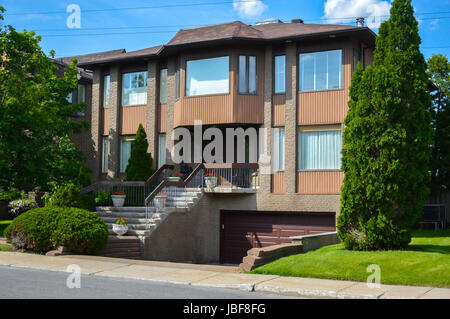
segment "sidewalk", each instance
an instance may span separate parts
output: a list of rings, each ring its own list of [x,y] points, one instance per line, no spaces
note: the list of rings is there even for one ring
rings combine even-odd
[[[0,252],[0,265],[7,266],[29,268],[65,272],[68,265],[75,264],[80,265],[82,275],[114,277],[158,281],[189,285],[239,289],[249,291],[266,292],[287,295],[320,298],[375,298],[383,299],[394,298],[402,299],[406,298],[411,299],[450,299],[450,289],[426,287],[385,285],[371,289],[365,283],[357,282],[310,278],[284,277],[272,275],[258,275],[238,273],[238,268],[233,266],[188,264],[102,257],[92,256],[68,255],[55,257],[15,252]]]

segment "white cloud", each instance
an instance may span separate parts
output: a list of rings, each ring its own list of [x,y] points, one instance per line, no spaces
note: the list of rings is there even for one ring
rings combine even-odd
[[[388,19],[391,4],[386,1],[378,0],[327,0],[324,6],[324,17],[333,20],[328,20],[329,23],[352,23],[356,21],[356,18],[353,22],[351,19],[343,19],[341,18],[358,17],[366,17],[365,21],[368,27],[373,28],[379,28],[381,22]]]
[[[238,14],[240,16],[244,18],[248,18],[257,17],[261,15],[262,13],[267,7],[262,1],[263,0],[233,0],[233,8]]]

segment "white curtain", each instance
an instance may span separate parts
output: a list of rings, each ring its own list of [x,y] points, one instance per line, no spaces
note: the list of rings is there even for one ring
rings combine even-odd
[[[285,149],[284,142],[284,134],[285,136],[284,128],[272,128],[273,132],[272,137],[273,135],[272,146],[272,166],[274,171],[280,171],[284,170],[284,147]]]
[[[143,72],[128,73],[123,75],[123,80],[122,105],[125,106],[138,105],[142,105],[147,104],[147,71]]]
[[[165,164],[166,164],[166,135],[164,134],[160,134],[159,136],[159,140],[158,159],[158,168]]]
[[[337,130],[333,131],[321,131],[299,132],[298,144],[298,149],[300,153],[298,157],[299,162],[298,167],[302,170],[333,169],[340,169],[341,163],[341,152],[342,142],[341,131]]]
[[[120,172],[125,172],[127,166],[131,151],[131,144],[132,140],[122,140],[121,143],[121,155],[120,168]]]
[[[342,50],[332,50],[330,51],[326,51],[300,54],[300,91],[323,90],[341,88],[342,78]]]
[[[284,93],[285,91],[285,81],[286,77],[285,73],[286,67],[285,63],[286,61],[286,57],[287,56],[284,55],[280,56],[276,56],[275,59],[275,93]]]

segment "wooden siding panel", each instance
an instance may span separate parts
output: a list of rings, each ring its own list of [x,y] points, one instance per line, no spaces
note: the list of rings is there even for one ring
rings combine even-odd
[[[340,194],[341,187],[343,182],[344,172],[340,171],[297,171],[297,193],[302,194]]]
[[[158,106],[158,131],[162,133],[165,133],[166,131],[166,120],[167,104],[162,104]],[[175,104],[176,106],[176,103]]]
[[[145,130],[146,124],[146,112],[147,106],[137,106],[135,107],[121,107],[121,113],[122,115],[120,119],[121,120],[120,131],[121,135],[131,134],[135,134],[138,128],[139,124],[142,124]]]
[[[351,81],[353,58],[353,47],[351,41],[337,43],[331,42],[325,45],[318,44],[314,45],[303,46],[299,53],[325,50],[342,49],[342,58],[343,66],[342,71],[343,89],[318,91],[312,92],[298,92],[298,125],[324,124],[331,123],[342,123],[347,113],[348,108],[347,104],[349,99],[348,91]]]
[[[109,135],[109,109],[107,108],[103,108],[103,135],[105,136]]]
[[[285,124],[285,102],[286,98],[285,94],[275,94],[277,95],[273,95],[273,109],[272,114],[273,122],[272,126],[284,126]]]
[[[272,176],[272,192],[275,193],[284,193],[285,191],[285,172],[283,171],[277,171],[279,172],[275,172]]]
[[[202,120],[203,125],[212,124],[218,124],[233,123],[233,99],[231,94],[227,94],[225,95],[216,95],[184,98],[174,104],[174,127],[181,126],[189,126],[194,125],[194,120]]]

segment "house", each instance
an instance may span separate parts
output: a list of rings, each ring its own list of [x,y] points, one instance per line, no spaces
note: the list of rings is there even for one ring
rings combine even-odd
[[[237,21],[223,24],[180,30],[167,44],[131,52],[122,51],[114,55],[81,60],[78,66],[93,72],[91,126],[93,156],[89,158],[94,181],[104,181],[111,178],[123,178],[130,151],[130,143],[140,123],[145,127],[155,168],[176,162],[170,151],[181,140],[192,142],[183,149],[183,161],[192,163],[190,170],[196,174],[195,165],[205,162],[202,172],[216,172],[221,188],[205,190],[186,211],[174,211],[149,234],[143,235],[143,253],[145,258],[180,261],[238,263],[249,248],[288,242],[290,236],[334,231],[340,204],[340,192],[343,176],[340,166],[343,124],[348,108],[350,77],[359,60],[365,67],[372,63],[376,35],[369,28],[361,26],[306,24],[299,18],[287,23],[276,20],[249,25]],[[205,138],[207,129],[214,129],[225,137],[231,128],[241,128],[246,132],[256,132],[258,143],[249,136],[245,136],[229,149],[230,141],[216,148],[213,155],[229,163],[208,163],[203,156],[212,137]],[[262,173],[263,154],[271,158],[271,171]],[[172,140],[171,135],[180,130],[193,134],[188,138]],[[195,125],[199,120],[202,125],[199,133]],[[202,185],[202,175],[196,181]]]

